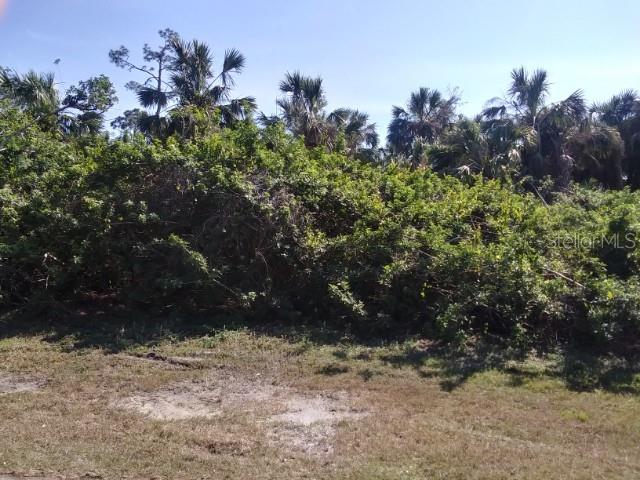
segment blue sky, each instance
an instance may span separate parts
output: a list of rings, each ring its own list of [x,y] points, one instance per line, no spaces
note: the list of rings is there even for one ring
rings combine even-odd
[[[393,104],[403,105],[410,92],[423,85],[445,91],[459,87],[463,100],[462,113],[475,115],[487,100],[505,93],[511,69],[521,65],[530,68],[542,67],[548,70],[552,84],[552,100],[562,98],[580,87],[590,100],[602,100],[625,88],[640,89],[640,2],[636,0],[511,0],[384,0],[233,0],[0,0],[8,4],[0,20],[0,64],[21,71],[31,69],[55,72],[63,88],[78,80],[102,73],[109,75],[117,86],[121,102],[108,116],[112,117],[135,104],[134,96],[124,91],[124,83],[137,77],[108,63],[108,51],[124,43],[138,59],[143,43],[158,44],[157,30],[169,27],[186,37],[207,41],[220,58],[226,48],[236,47],[247,56],[247,69],[238,79],[237,95],[254,95],[264,113],[274,113],[278,83],[286,71],[300,70],[304,73],[323,76],[331,108],[345,106],[367,111],[384,134]],[[52,64],[56,58],[62,59],[59,65]]]

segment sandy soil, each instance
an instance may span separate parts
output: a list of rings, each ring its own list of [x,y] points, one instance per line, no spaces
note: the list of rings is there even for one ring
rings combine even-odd
[[[265,379],[259,376],[248,377],[242,374],[218,373],[200,381],[193,381],[176,384],[161,390],[142,393],[114,402],[113,407],[129,410],[160,421],[177,421],[195,418],[208,418],[231,413],[240,413],[265,426],[268,436],[272,442],[311,454],[325,454],[333,451],[332,441],[335,434],[335,426],[337,422],[354,421],[364,416],[369,412],[359,411],[351,405],[349,396],[344,392],[306,392],[286,386],[274,384],[273,380]]]
[[[0,374],[0,395],[34,391],[39,389],[46,383],[40,379]],[[0,480],[3,480],[1,476]]]

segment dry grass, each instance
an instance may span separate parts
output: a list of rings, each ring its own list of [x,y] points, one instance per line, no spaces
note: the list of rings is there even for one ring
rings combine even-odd
[[[600,389],[584,393],[572,389],[574,377],[559,375],[563,367],[548,359],[496,363],[480,359],[451,359],[435,353],[421,341],[373,348],[345,343],[320,345],[305,339],[294,340],[238,330],[191,338],[158,340],[152,345],[126,344],[116,353],[96,347],[75,348],[76,338],[62,336],[51,342],[41,335],[13,336],[0,341],[0,382],[39,380],[38,387],[0,393],[0,479],[38,474],[57,478],[79,478],[87,474],[100,478],[166,479],[279,478],[347,479],[502,478],[640,478],[640,395]],[[152,412],[159,404],[189,412],[179,418]],[[638,378],[625,374],[626,390],[637,384]]]

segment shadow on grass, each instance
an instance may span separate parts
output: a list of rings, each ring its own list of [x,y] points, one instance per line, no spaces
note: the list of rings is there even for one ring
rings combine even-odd
[[[290,325],[285,322],[253,322],[242,316],[221,314],[215,315],[192,312],[175,312],[168,314],[153,314],[140,310],[130,310],[107,305],[102,309],[98,308],[84,309],[80,307],[62,308],[56,304],[55,310],[40,309],[26,313],[18,311],[0,313],[0,339],[22,336],[42,336],[45,341],[59,344],[69,351],[98,348],[111,353],[117,353],[134,347],[145,346],[152,347],[163,341],[180,341],[233,330],[248,330],[255,334],[282,337],[293,343],[299,343],[301,353],[314,344],[338,344],[352,338],[332,329]]]
[[[515,360],[521,360],[525,357],[523,352],[507,350],[486,344],[477,345],[473,348],[460,349],[435,343],[431,343],[426,345],[409,347],[404,352],[381,356],[381,360],[395,367],[412,366],[422,378],[440,378],[440,385],[443,390],[450,392],[461,386],[470,378],[480,372],[493,369],[500,370],[506,370],[508,362]],[[427,362],[431,362],[431,368],[426,367]]]
[[[500,345],[481,342],[464,349],[412,337],[399,338],[359,338],[334,329],[287,324],[283,322],[259,323],[236,317],[218,315],[214,317],[194,314],[154,316],[144,312],[113,309],[84,312],[80,310],[49,320],[42,320],[47,314],[25,316],[14,312],[0,316],[0,339],[22,336],[42,336],[45,341],[58,344],[68,351],[99,348],[111,354],[139,346],[152,347],[165,340],[180,341],[231,330],[244,329],[257,335],[278,336],[292,343],[304,345],[304,351],[314,345],[329,345],[337,347],[332,355],[338,360],[316,370],[319,375],[336,376],[355,371],[365,382],[382,373],[376,366],[412,367],[420,377],[427,379],[438,378],[442,390],[450,392],[460,387],[476,374],[494,369],[509,375],[509,385],[520,386],[533,379],[546,377],[561,379],[569,389],[576,391],[591,391],[597,389],[618,393],[640,394],[640,362],[636,359],[623,358],[608,354],[570,350],[564,350],[553,355],[554,360],[541,369],[526,365],[527,352],[509,349]],[[389,349],[381,348],[378,354],[371,354],[376,348],[388,346],[392,342],[399,343],[401,348]],[[358,369],[343,364],[351,360],[365,363]],[[354,346],[369,348],[352,355],[349,350]]]
[[[640,394],[640,362],[636,359],[624,358],[609,354],[579,351],[574,349],[564,349],[552,355],[548,353],[540,357],[533,357],[539,360],[546,359],[543,363],[528,363],[531,357],[527,352],[505,348],[501,346],[483,343],[478,343],[473,348],[457,349],[452,347],[435,344],[427,347],[411,347],[399,354],[382,355],[381,359],[385,362],[397,367],[412,366],[422,378],[439,378],[441,389],[450,392],[463,385],[474,375],[491,370],[495,370],[508,375],[508,384],[515,387],[524,385],[532,380],[545,378],[560,379],[572,391],[593,391],[599,389],[615,393]]]
[[[598,388],[617,393],[623,393],[640,394],[640,370],[639,363],[615,357],[602,357],[590,356],[582,352],[573,352],[569,355],[565,355],[560,375],[570,389],[578,391],[589,391]]]
[[[57,314],[55,318],[43,320],[46,316],[42,315],[36,320],[32,314],[27,317],[16,313],[7,314],[0,318],[0,339],[22,336],[42,336],[44,341],[59,344],[68,351],[98,348],[111,353],[116,353],[137,346],[152,346],[169,338],[178,341],[210,334],[226,328],[223,318],[216,321],[205,321],[201,318],[184,317],[180,316],[154,317],[143,312],[121,311],[102,311],[98,310],[90,313],[76,312],[63,315]]]

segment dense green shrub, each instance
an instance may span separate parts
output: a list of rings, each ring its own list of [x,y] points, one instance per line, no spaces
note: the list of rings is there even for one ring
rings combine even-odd
[[[567,341],[621,348],[632,348],[640,338],[639,250],[634,242],[640,225],[640,194],[627,191],[606,192],[583,188],[555,199],[550,205],[505,183],[471,176],[463,181],[423,169],[413,170],[393,164],[383,167],[308,148],[275,125],[262,130],[248,123],[192,141],[147,142],[142,136],[112,142],[98,136],[66,141],[37,129],[25,115],[4,107],[0,114],[0,309],[12,309],[37,301],[69,303],[102,296],[120,304],[154,309],[181,308],[249,315],[256,318],[327,322],[363,332],[422,332],[442,338],[459,340],[474,334],[501,337],[515,345]]]

